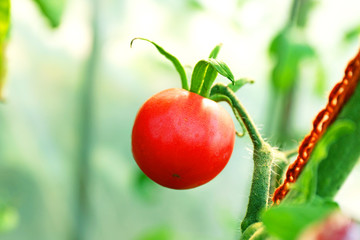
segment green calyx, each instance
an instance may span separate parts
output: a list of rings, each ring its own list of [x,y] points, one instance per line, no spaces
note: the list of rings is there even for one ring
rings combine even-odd
[[[154,45],[159,52],[162,55],[172,62],[180,76],[183,90],[184,89],[202,96],[213,100],[217,102],[222,101],[226,101],[231,107],[237,120],[240,124],[242,131],[236,131],[237,136],[241,137],[245,135],[246,128],[244,127],[243,120],[244,118],[240,117],[241,114],[235,108],[235,102],[239,100],[235,98],[230,98],[221,92],[213,93],[220,87],[216,85],[218,84],[212,85],[219,74],[229,79],[231,83],[227,85],[227,89],[222,89],[222,91],[229,92],[230,95],[238,90],[247,83],[252,83],[255,81],[245,78],[235,80],[234,76],[227,64],[216,59],[221,48],[222,44],[216,45],[211,52],[208,59],[200,60],[195,66],[191,76],[191,84],[189,89],[187,77],[184,68],[178,59],[163,48],[154,42],[144,38],[135,38],[130,42],[130,47],[132,47],[134,41],[138,39],[146,41]]]
[[[235,80],[234,76],[227,64],[216,59],[221,48],[222,44],[216,45],[211,52],[208,59],[200,60],[195,66],[191,76],[191,84],[189,90],[188,82],[184,68],[177,58],[152,41],[144,38],[134,38],[129,45],[132,47],[134,41],[138,39],[146,41],[154,45],[159,52],[161,54],[171,61],[175,67],[180,76],[183,90],[184,89],[202,96],[213,100],[217,102],[224,101],[230,105],[236,118],[241,126],[242,132],[236,131],[236,135],[240,137],[245,136],[246,129],[243,123],[242,113],[239,113],[235,108],[235,102],[239,100],[235,98],[230,99],[224,92],[228,92],[232,97],[232,93],[234,93],[247,83],[254,83],[254,81],[247,78],[243,78]],[[219,92],[215,93],[219,87],[217,84],[213,85],[214,81],[219,74],[229,79],[232,82],[226,86],[226,89],[223,89]]]
[[[198,94],[204,97],[208,98],[210,93],[211,88],[218,74],[218,73],[222,75],[227,78],[235,85],[235,81],[234,76],[229,68],[223,61],[215,60],[221,48],[222,44],[218,44],[211,52],[208,59],[204,60],[200,60],[195,66],[192,74],[191,81],[191,85],[189,90],[188,82],[185,70],[183,66],[177,58],[173,55],[168,52],[163,48],[154,42],[144,38],[135,38],[130,42],[130,47],[132,47],[134,41],[138,39],[141,40],[146,41],[154,45],[159,52],[161,54],[169,60],[170,60],[176,69],[180,76],[182,88]]]
[[[190,91],[198,94],[204,97],[208,98],[210,93],[211,88],[216,78],[218,73],[226,77],[234,84],[235,81],[232,73],[228,66],[223,62],[219,61],[215,59],[210,58],[207,60],[201,60],[196,64],[192,74]]]

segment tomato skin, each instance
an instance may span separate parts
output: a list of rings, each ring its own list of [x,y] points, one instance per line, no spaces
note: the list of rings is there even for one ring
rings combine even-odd
[[[199,95],[182,89],[172,88],[163,91],[153,96],[145,102],[139,111],[136,117],[132,133],[132,150],[134,158],[142,171],[151,179],[161,185],[169,188],[178,189],[187,189],[196,187],[205,184],[221,172],[226,165],[230,158],[233,150],[235,138],[235,130],[233,121],[227,111],[221,106],[215,102]]]

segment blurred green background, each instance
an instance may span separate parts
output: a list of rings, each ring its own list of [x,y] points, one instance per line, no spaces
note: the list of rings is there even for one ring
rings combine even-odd
[[[144,37],[155,41],[177,57],[187,68],[189,73],[197,61],[208,56],[212,48],[220,42],[224,44],[218,57],[229,65],[236,78],[249,77],[257,82],[240,90],[237,95],[254,119],[263,135],[275,145],[285,149],[294,148],[311,127],[311,120],[326,102],[326,95],[334,84],[341,79],[347,62],[358,52],[360,25],[360,2],[356,0],[299,1],[231,0],[73,0],[65,2],[58,0],[49,1],[13,0],[11,8],[11,29],[6,47],[7,65],[7,100],[0,105],[0,240],[35,239],[40,240],[89,239],[154,240],[203,239],[210,240],[237,239],[240,235],[240,222],[245,213],[252,171],[251,144],[247,136],[237,139],[233,155],[223,172],[211,182],[196,189],[179,191],[163,188],[150,181],[141,173],[131,155],[131,130],[137,111],[145,100],[157,92],[170,87],[180,87],[180,80],[172,65],[147,43],[138,41],[130,48],[130,40],[135,37]],[[360,170],[358,166],[337,197],[341,207],[349,216],[360,219],[359,199]],[[219,81],[228,81],[219,76]],[[56,27],[60,15],[60,26]]]

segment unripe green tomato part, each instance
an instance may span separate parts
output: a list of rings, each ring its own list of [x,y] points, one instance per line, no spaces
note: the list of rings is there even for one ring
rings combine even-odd
[[[210,181],[220,173],[229,161],[233,150],[235,138],[235,128],[231,117],[227,111],[219,104],[211,100],[194,93],[182,89],[172,88],[163,91],[153,96],[145,102],[139,111],[136,117],[132,133],[132,150],[134,158],[142,171],[151,179],[162,186],[175,189],[188,189],[200,186]]]

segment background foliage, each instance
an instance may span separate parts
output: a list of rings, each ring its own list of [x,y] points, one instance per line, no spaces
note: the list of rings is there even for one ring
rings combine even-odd
[[[77,186],[79,171],[80,150],[86,148],[89,172],[88,213],[84,231],[87,239],[127,239],[131,240],[170,239],[234,239],[240,235],[240,222],[245,213],[252,170],[251,155],[247,149],[251,146],[248,138],[237,139],[234,153],[227,167],[215,180],[197,189],[182,191],[169,190],[156,185],[141,174],[132,158],[130,144],[131,128],[138,108],[151,95],[165,88],[181,86],[174,68],[145,43],[138,41],[131,50],[129,46],[132,37],[146,37],[158,43],[180,59],[182,63],[193,66],[197,60],[207,57],[211,49],[221,41],[224,45],[218,57],[230,66],[236,78],[245,76],[256,80],[255,84],[247,86],[237,94],[260,128],[262,133],[279,146],[294,146],[311,127],[311,120],[326,101],[326,94],[334,83],[340,80],[347,62],[358,49],[360,17],[357,10],[360,6],[357,0],[337,1],[333,0],[312,2],[306,22],[302,19],[291,35],[284,35],[284,28],[289,20],[292,4],[288,1],[242,0],[211,1],[139,0],[98,0],[46,1],[12,0],[11,5],[11,29],[2,48],[6,45],[7,67],[7,100],[0,108],[0,239],[71,239],[78,225],[76,216],[78,203]],[[268,123],[279,115],[277,105],[270,102],[274,85],[271,80],[277,66],[286,68],[282,74],[293,74],[292,69],[296,67],[296,82],[290,116],[287,122],[290,142],[284,143],[277,128]],[[350,216],[360,219],[360,191],[354,191],[360,183],[358,166],[337,197],[341,208]],[[284,38],[283,44],[300,52],[281,65],[279,56],[284,47],[274,47],[274,39]],[[314,94],[319,79],[323,79],[323,89]],[[89,135],[80,132],[85,123],[87,128]],[[298,55],[307,57],[298,62]]]

